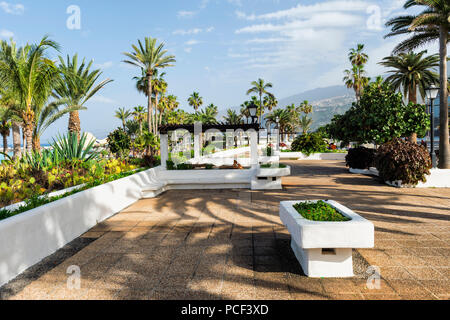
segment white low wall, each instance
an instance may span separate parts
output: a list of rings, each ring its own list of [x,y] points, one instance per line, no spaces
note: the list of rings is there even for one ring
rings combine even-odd
[[[90,189],[59,200],[4,220],[0,222],[0,286],[6,283],[27,269],[72,241],[89,230],[96,225],[134,203],[141,198],[141,189],[148,184],[155,175],[155,168],[146,171]]]
[[[281,152],[279,153],[280,159],[293,159],[302,160],[313,161],[318,160],[339,161],[345,161],[345,159],[347,155],[347,153],[318,153],[308,156],[300,152]]]

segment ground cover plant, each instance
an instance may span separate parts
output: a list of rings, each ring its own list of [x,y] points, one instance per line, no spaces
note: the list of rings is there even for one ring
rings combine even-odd
[[[302,215],[305,219],[314,221],[341,222],[350,221],[351,219],[343,215],[330,205],[323,201],[316,202],[304,202],[296,204],[294,206],[298,213]]]

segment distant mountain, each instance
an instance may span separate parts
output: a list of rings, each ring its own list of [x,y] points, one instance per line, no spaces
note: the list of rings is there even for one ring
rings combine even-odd
[[[283,107],[293,104],[298,105],[305,100],[308,100],[310,104],[314,106],[314,113],[312,116],[314,122],[311,128],[314,130],[329,123],[335,114],[343,114],[350,108],[355,100],[355,96],[354,91],[349,89],[344,86],[329,86],[331,87],[318,88],[285,98],[279,100],[278,107]],[[219,111],[218,119],[224,120],[223,117],[227,112],[224,110]],[[233,107],[232,109],[239,113],[240,107]]]
[[[305,100],[308,100],[310,104],[314,107],[314,112],[312,116],[314,123],[313,121],[312,129],[314,130],[329,123],[336,114],[343,114],[350,108],[355,100],[354,92],[344,86],[329,86],[331,87],[319,88],[308,91],[286,98],[279,100],[279,107],[284,107],[293,104],[298,105]]]
[[[310,102],[315,102],[323,100],[337,97],[348,96],[354,95],[354,92],[344,86],[331,86],[329,87],[319,88],[311,90],[279,100],[279,106],[283,106],[282,107],[293,104],[293,103],[297,105],[306,100]]]

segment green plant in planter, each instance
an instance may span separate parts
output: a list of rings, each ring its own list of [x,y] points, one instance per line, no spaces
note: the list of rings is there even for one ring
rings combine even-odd
[[[380,177],[385,181],[395,182],[396,181],[401,181],[403,185],[410,185],[415,186],[420,182],[426,182],[426,176],[430,174],[430,170],[432,167],[432,161],[427,149],[417,144],[399,139],[394,139],[393,141],[383,144],[378,150],[375,156],[375,164],[379,172]]]
[[[339,212],[333,207],[323,201],[316,202],[304,202],[296,204],[294,206],[298,213],[302,215],[306,219],[314,221],[333,222],[341,222],[350,221],[351,219],[343,215]]]
[[[324,153],[327,149],[327,144],[320,134],[316,133],[312,133],[308,134],[305,134],[298,137],[293,141],[291,148],[292,152],[301,152],[308,156],[315,153]]]
[[[127,133],[121,128],[119,128],[109,134],[107,138],[109,148],[111,152],[117,156],[117,157],[122,158],[128,155],[130,151],[131,147],[131,139]]]
[[[354,148],[350,149],[346,158],[346,163],[348,167],[355,169],[360,169],[364,170],[374,166],[374,162],[376,150],[374,149],[370,149],[363,147]]]

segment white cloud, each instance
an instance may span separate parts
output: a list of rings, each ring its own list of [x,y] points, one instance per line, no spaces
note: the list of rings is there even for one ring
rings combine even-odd
[[[181,18],[188,18],[192,17],[197,14],[196,13],[195,11],[178,11],[177,14],[178,17]]]
[[[107,62],[99,64],[95,64],[95,68],[100,69],[107,69],[112,67],[114,63],[111,61],[107,61]]]
[[[292,21],[281,24],[258,24],[242,28],[236,31],[237,34],[242,33],[278,32],[288,30],[294,30],[312,28],[335,27],[349,27],[358,25],[362,25],[364,21],[362,17],[344,13],[337,12],[333,13],[321,13],[312,15],[309,19]]]
[[[191,53],[192,52],[192,48],[190,47],[186,48],[183,50],[187,53]]]
[[[209,27],[205,29],[200,28],[186,29],[179,29],[172,32],[173,35],[194,35],[202,33],[209,33],[213,31],[214,31],[215,28],[213,27]]]
[[[240,0],[227,0],[227,2],[233,5],[238,6],[242,6],[242,1]]]
[[[92,97],[91,101],[97,102],[99,103],[110,104],[114,104],[117,102],[112,99],[105,97],[101,95],[97,95],[93,97]]]
[[[2,9],[5,13],[19,15],[24,13],[25,9],[24,5],[20,4],[14,4],[3,1],[1,1],[0,4],[0,9]]]
[[[188,46],[191,46],[201,43],[200,41],[192,39],[193,40],[190,40],[184,43]]]
[[[1,29],[0,32],[0,38],[4,38],[8,39],[14,37],[14,33],[11,31],[5,29]]]

